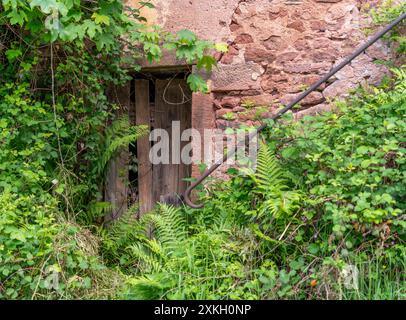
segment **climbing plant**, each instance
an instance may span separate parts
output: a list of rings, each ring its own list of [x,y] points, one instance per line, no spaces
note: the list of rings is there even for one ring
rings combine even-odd
[[[43,164],[47,163],[48,169],[53,170],[55,191],[64,198],[66,207],[78,208],[77,204],[68,202],[88,202],[89,196],[99,193],[99,187],[96,182],[101,177],[88,175],[97,171],[90,168],[97,160],[101,152],[97,149],[102,146],[104,128],[114,119],[116,106],[108,101],[105,90],[110,86],[122,84],[129,80],[129,73],[140,69],[138,62],[145,58],[151,62],[160,60],[164,50],[174,51],[178,59],[190,64],[196,63],[198,68],[211,70],[217,61],[210,54],[217,50],[222,51],[227,50],[225,46],[198,39],[195,34],[187,30],[182,30],[175,34],[164,32],[157,26],[145,24],[146,19],[141,16],[141,9],[148,8],[153,9],[153,4],[149,1],[140,2],[140,8],[125,7],[123,1],[113,0],[94,1],[60,0],[33,1],[23,0],[3,0],[0,5],[1,55],[0,71],[2,75],[0,82],[7,97],[7,104],[2,111],[13,116],[7,120],[3,117],[2,124],[5,130],[16,120],[12,113],[18,114],[22,122],[28,111],[47,119],[37,120],[47,125],[46,131],[39,136],[48,138]],[[193,91],[208,91],[206,83],[199,75],[190,74],[187,80]],[[25,110],[9,106],[20,100],[29,105]],[[34,127],[35,121],[28,127],[26,123],[20,122],[20,126],[28,133]],[[23,132],[12,131],[15,135]]]

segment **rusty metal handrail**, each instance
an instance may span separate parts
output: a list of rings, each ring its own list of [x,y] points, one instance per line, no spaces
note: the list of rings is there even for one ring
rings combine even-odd
[[[305,98],[312,92],[315,91],[318,87],[343,68],[381,38],[392,29],[399,24],[402,20],[406,18],[406,12],[399,17],[387,26],[377,33],[345,59],[319,80],[309,87],[306,91],[301,94],[294,100],[288,104],[269,119],[276,120]],[[196,204],[191,201],[190,196],[192,191],[199,185],[221,165],[236,153],[235,148],[225,155],[222,159],[218,161],[208,169],[194,182],[189,186],[183,194],[183,199],[186,204],[192,208],[198,209],[203,207],[203,204]],[[255,131],[248,135],[249,142],[259,133],[267,127],[267,124],[261,124]]]

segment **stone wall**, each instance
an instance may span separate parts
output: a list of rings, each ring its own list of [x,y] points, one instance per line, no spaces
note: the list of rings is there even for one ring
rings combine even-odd
[[[367,7],[377,1],[329,0],[318,0],[296,1],[276,0],[272,1],[262,0],[249,1],[240,1],[233,15],[229,26],[232,33],[229,52],[221,57],[219,69],[212,76],[212,90],[214,94],[218,127],[233,126],[235,122],[255,120],[262,111],[265,118],[280,104],[285,104],[321,77],[343,58],[351,53],[365,38],[364,28],[368,22],[367,16],[363,15]],[[327,106],[327,102],[339,96],[344,96],[359,84],[365,82],[377,84],[386,72],[384,67],[376,65],[373,61],[385,57],[389,54],[388,49],[380,42],[362,55],[351,64],[336,75],[329,83],[307,97],[297,109],[324,110]],[[237,115],[232,122],[220,118],[225,114],[230,119],[229,109]],[[268,106],[267,112],[262,108],[244,111],[242,107],[263,106]]]
[[[205,102],[212,101],[212,111],[217,121],[211,121],[208,125],[223,129],[227,127],[237,127],[240,123],[255,124],[262,118],[270,116],[279,104],[285,104],[328,71],[344,57],[351,53],[366,37],[363,29],[368,25],[368,8],[376,4],[378,0],[154,0],[157,10],[145,12],[150,22],[162,25],[166,30],[174,32],[186,28],[195,32],[202,38],[214,41],[221,41],[229,43],[229,53],[217,56],[220,65],[208,78],[211,91],[211,100],[206,98]],[[375,64],[374,60],[389,56],[388,48],[382,43],[378,43],[341,71],[328,83],[305,99],[296,111],[310,109],[305,112],[325,110],[330,99],[345,96],[360,83],[377,83],[387,71],[384,67]]]

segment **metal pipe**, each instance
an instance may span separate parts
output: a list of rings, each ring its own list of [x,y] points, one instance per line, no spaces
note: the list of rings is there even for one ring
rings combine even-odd
[[[365,43],[357,49],[349,56],[343,60],[340,64],[333,68],[325,75],[283,108],[270,118],[276,120],[288,111],[314,91],[322,84],[352,61],[396,26],[404,19],[406,18],[406,12],[373,36]],[[235,149],[227,153],[224,157],[209,168],[194,182],[187,188],[183,195],[183,199],[186,204],[192,208],[198,209],[203,207],[203,204],[194,204],[190,198],[191,192],[199,185],[221,165],[236,153]],[[251,140],[259,133],[267,127],[267,124],[263,124],[257,128],[255,132],[249,134],[248,138]]]

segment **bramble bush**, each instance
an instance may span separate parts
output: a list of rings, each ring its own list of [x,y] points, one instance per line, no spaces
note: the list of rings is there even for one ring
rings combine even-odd
[[[300,188],[308,197],[302,205],[305,219],[311,221],[312,227],[315,233],[312,247],[317,254],[330,255],[337,261],[353,262],[363,256],[363,261],[373,260],[377,257],[387,258],[391,256],[392,264],[396,259],[396,269],[400,271],[405,262],[405,235],[406,161],[406,125],[404,117],[406,109],[406,75],[404,67],[392,70],[395,78],[384,83],[381,87],[361,89],[347,101],[337,103],[336,110],[316,117],[306,117],[299,122],[283,123],[272,127],[269,133],[270,145],[279,156],[282,163],[295,179],[295,186]],[[398,298],[405,296],[402,275],[398,283],[399,287]]]
[[[103,265],[98,252],[98,239],[87,230],[77,225],[63,221],[58,221],[59,214],[56,201],[49,197],[45,199],[39,199],[33,195],[25,196],[11,194],[7,192],[0,195],[0,272],[1,278],[0,299],[56,299],[103,298],[115,296],[115,290],[121,286],[123,279],[120,273],[109,270]]]
[[[53,208],[47,204],[36,199],[32,196],[13,196],[7,192],[0,195],[0,263],[1,283],[0,298],[16,298],[22,296],[27,296],[34,291],[41,274],[36,268],[40,268],[41,264],[52,251],[52,243],[53,239],[56,235],[57,229],[53,219]]]

